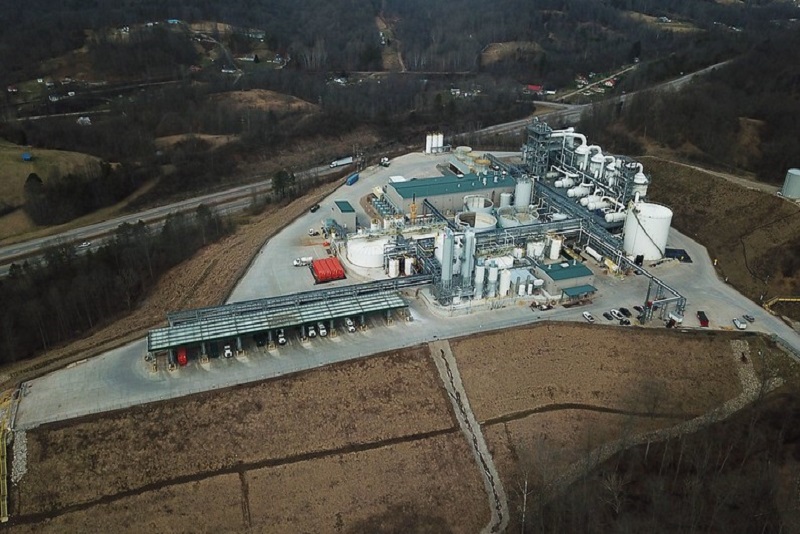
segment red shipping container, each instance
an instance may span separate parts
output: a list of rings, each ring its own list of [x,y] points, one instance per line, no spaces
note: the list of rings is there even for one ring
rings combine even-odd
[[[325,258],[312,262],[312,273],[317,283],[322,283],[345,278],[344,270],[337,258]]]

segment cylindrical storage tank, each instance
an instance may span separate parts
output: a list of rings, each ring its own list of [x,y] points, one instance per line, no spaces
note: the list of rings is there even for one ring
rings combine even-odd
[[[497,225],[497,219],[492,215],[485,213],[463,212],[456,215],[455,224],[462,227],[470,227],[474,229],[475,233],[479,233],[489,231],[495,229]]]
[[[511,283],[511,272],[508,270],[504,270],[500,272],[499,281],[499,285],[498,296],[501,297],[507,296],[509,292]]]
[[[481,157],[476,159],[475,160],[475,173],[486,173],[488,170],[491,164],[489,160]]]
[[[468,212],[485,213],[491,213],[494,206],[493,202],[488,198],[478,195],[468,195],[464,197],[464,211]]]
[[[433,134],[427,134],[426,137],[425,153],[428,154],[432,153],[433,138]]]
[[[611,207],[612,203],[606,200],[602,199],[595,202],[591,202],[587,204],[586,208],[589,210],[593,210],[604,209]]]
[[[390,278],[395,278],[399,276],[400,268],[400,259],[390,259],[389,262],[389,267],[388,274]]]
[[[587,145],[582,144],[575,149],[575,154],[577,157],[577,164],[580,169],[585,171],[587,166],[588,161],[589,149]]]
[[[580,203],[582,206],[586,206],[591,202],[595,202],[600,201],[602,197],[598,195],[590,195],[580,199]]]
[[[482,264],[475,267],[475,291],[474,296],[478,299],[482,298],[483,294],[483,290],[485,277],[485,268]]]
[[[646,176],[641,172],[637,172],[633,180],[633,186],[631,191],[634,195],[638,193],[640,197],[646,196],[649,182]]]
[[[604,157],[602,153],[598,152],[591,157],[589,167],[589,173],[598,178],[603,166],[604,161]]]
[[[568,219],[568,215],[563,213],[554,213],[550,215],[550,220],[555,222],[556,221],[562,221]]]
[[[512,256],[516,259],[522,259],[524,252],[525,252],[523,248],[515,247],[512,252]]]
[[[415,258],[411,257],[407,257],[406,259],[405,257],[404,271],[405,276],[409,276],[413,275],[414,271]]]
[[[437,261],[441,264],[443,259],[443,253],[444,235],[445,234],[441,233],[435,237],[435,241],[434,256]]]
[[[526,225],[535,223],[538,219],[535,213],[531,214],[530,212],[526,211],[520,211],[515,214],[517,222],[521,225]]]
[[[555,235],[550,237],[549,259],[553,260],[557,260],[560,256],[563,238]]]
[[[626,211],[620,211],[618,212],[611,212],[605,214],[604,218],[607,223],[620,222],[625,220],[626,216]]]
[[[506,207],[510,207],[511,206],[512,198],[512,193],[506,192],[500,194],[500,208]]]
[[[542,279],[535,279],[533,282],[534,289],[535,288],[541,288],[544,284],[544,280]]]
[[[531,242],[532,248],[532,253],[531,257],[538,259],[543,257],[546,246],[546,240],[539,240]]]
[[[532,183],[528,178],[520,178],[515,186],[514,205],[517,208],[525,208],[531,203]]]
[[[461,156],[468,154],[472,152],[472,148],[468,146],[460,146],[456,147],[455,152],[458,155],[463,155]]]
[[[568,177],[564,177],[554,182],[554,186],[558,188],[563,188],[572,187],[575,183],[574,179]]]
[[[781,194],[786,198],[793,199],[800,199],[800,169],[796,168],[792,168],[788,170],[785,179],[784,184],[781,190]]]
[[[436,143],[435,141],[437,151],[441,153],[444,146],[444,142],[443,133],[439,133],[437,134],[436,135]]]
[[[673,213],[670,209],[662,205],[652,203],[641,202],[630,204],[625,221],[623,233],[623,250],[630,256],[643,256],[645,260],[657,260],[663,258],[665,251]]]
[[[534,286],[532,281],[530,282],[528,282],[526,286],[526,291],[527,295],[532,295]]]
[[[491,298],[495,297],[497,288],[498,277],[499,271],[497,266],[490,266],[489,268],[487,286],[487,297]]]
[[[590,187],[582,186],[577,186],[572,188],[567,191],[567,196],[573,198],[579,198],[587,196],[591,191]]]
[[[512,207],[508,206],[497,210],[497,214],[498,226],[502,228],[511,228],[519,226],[520,224],[519,220],[517,219],[515,210]]]
[[[600,254],[593,248],[589,246],[584,247],[584,252],[598,262],[602,262],[603,258],[604,257]]]
[[[523,297],[521,296],[525,296],[526,292],[526,284],[523,283],[518,285],[518,296]]]
[[[346,248],[348,261],[354,265],[366,268],[383,268],[384,264],[384,247],[389,241],[389,237],[375,239],[348,239]]]

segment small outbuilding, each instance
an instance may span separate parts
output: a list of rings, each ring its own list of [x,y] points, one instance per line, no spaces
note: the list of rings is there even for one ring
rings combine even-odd
[[[23,152],[22,155],[22,161],[28,162],[32,161],[33,157],[31,153],[29,152]]]
[[[356,214],[354,209],[348,201],[344,200],[334,200],[334,218],[337,223],[348,232],[354,232],[356,229]]]

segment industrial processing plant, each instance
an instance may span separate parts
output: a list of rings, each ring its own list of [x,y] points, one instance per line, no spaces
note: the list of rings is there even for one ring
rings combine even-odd
[[[408,306],[398,291],[414,287],[427,304],[445,315],[476,313],[512,304],[542,309],[585,304],[598,295],[598,277],[635,273],[649,280],[640,297],[642,323],[658,318],[671,325],[682,321],[686,297],[649,272],[647,267],[665,260],[672,213],[669,208],[647,201],[649,180],[641,163],[628,157],[608,154],[571,128],[553,131],[545,122],[534,120],[527,128],[527,140],[520,153],[501,156],[479,153],[466,146],[447,147],[438,133],[427,135],[424,157],[435,158],[437,173],[432,176],[386,176],[365,188],[357,173],[349,175],[341,194],[350,200],[336,198],[322,219],[320,231],[337,276],[321,276],[323,259],[297,258],[293,265],[309,268],[316,285],[309,291],[231,304],[215,308],[170,314],[168,327],[151,331],[147,341],[150,353],[194,345],[205,356],[208,343],[222,341],[241,351],[243,334],[261,335],[272,348],[287,329],[296,330],[303,341],[323,329],[335,335],[337,324],[364,326],[370,313],[409,318],[402,310]],[[350,191],[363,191],[356,199]]]

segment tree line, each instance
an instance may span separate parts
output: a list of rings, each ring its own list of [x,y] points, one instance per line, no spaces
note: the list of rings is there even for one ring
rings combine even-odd
[[[788,168],[797,165],[797,156],[800,152],[800,124],[795,119],[800,113],[800,101],[792,96],[800,86],[800,64],[797,53],[800,37],[796,32],[774,33],[730,63],[676,91],[670,92],[644,91],[628,99],[624,105],[597,106],[582,121],[581,130],[614,151],[633,155],[642,151],[641,138],[657,142],[674,149],[690,146],[698,149],[687,152],[686,156],[699,162],[727,169],[743,169],[754,173],[764,182],[781,183]]]
[[[0,280],[0,301],[7,304],[0,309],[0,364],[26,359],[111,321],[121,313],[130,312],[152,288],[163,273],[192,256],[198,249],[232,232],[232,224],[214,213],[204,204],[191,214],[170,214],[158,230],[143,223],[120,225],[108,241],[94,250],[90,248],[76,249],[72,243],[58,243],[46,249],[42,262],[26,262],[12,265],[8,276]]]

